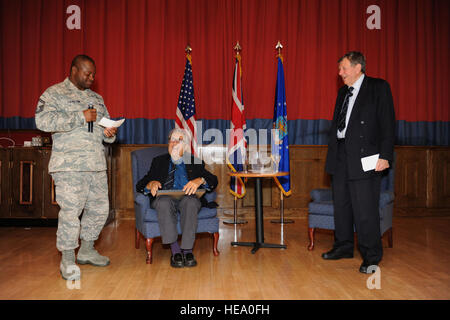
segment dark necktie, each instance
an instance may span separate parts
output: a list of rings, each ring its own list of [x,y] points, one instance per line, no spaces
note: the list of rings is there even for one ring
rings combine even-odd
[[[338,129],[340,132],[344,130],[346,126],[346,116],[348,108],[349,102],[350,97],[353,95],[352,92],[354,88],[353,87],[349,87],[346,94],[341,110],[341,111],[338,117]]]
[[[170,190],[173,188],[174,180],[174,175],[176,167],[170,160],[169,166],[169,170],[168,175],[166,181],[165,181],[162,189],[165,190]]]

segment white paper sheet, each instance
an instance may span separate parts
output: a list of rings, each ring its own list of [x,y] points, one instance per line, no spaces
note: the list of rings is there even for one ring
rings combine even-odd
[[[379,154],[374,154],[376,155],[369,156],[362,158],[361,159],[362,166],[364,171],[366,172],[367,171],[374,170],[376,167],[377,162],[379,158]]]
[[[120,120],[115,121],[107,118],[103,117],[98,124],[101,126],[108,128],[113,127],[120,127],[123,123],[125,120],[125,118]]]

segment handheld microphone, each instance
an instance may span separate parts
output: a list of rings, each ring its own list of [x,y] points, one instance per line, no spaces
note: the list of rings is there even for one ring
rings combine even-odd
[[[93,131],[93,121],[89,121],[88,124],[88,132],[92,133]],[[93,105],[91,104],[89,104],[88,107],[88,109],[93,109]]]

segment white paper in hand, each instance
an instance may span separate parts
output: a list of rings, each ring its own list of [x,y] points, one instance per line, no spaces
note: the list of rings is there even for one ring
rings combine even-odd
[[[123,123],[125,120],[125,118],[120,120],[116,121],[103,117],[98,124],[101,126],[108,128],[113,127],[120,127]]]
[[[374,154],[376,155],[369,156],[362,158],[361,159],[362,167],[365,172],[367,171],[374,170],[376,167],[377,162],[379,158],[379,154]]]

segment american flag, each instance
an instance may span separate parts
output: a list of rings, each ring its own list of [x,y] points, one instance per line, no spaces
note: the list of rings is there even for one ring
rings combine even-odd
[[[183,79],[180,91],[176,113],[176,121],[175,126],[178,128],[184,129],[190,141],[191,149],[191,153],[196,156],[198,156],[197,149],[197,131],[195,117],[196,110],[195,107],[194,91],[193,82],[193,76],[191,62],[191,56],[187,54],[185,70]]]
[[[244,111],[243,94],[241,83],[242,75],[241,58],[238,52],[236,56],[236,61],[233,79],[232,94],[232,117],[230,126],[231,128],[230,137],[227,154],[228,164],[233,172],[239,171],[243,171],[243,163],[246,157],[246,148],[247,146],[244,134],[246,127]],[[242,198],[246,192],[244,183],[241,178],[231,177],[230,184],[230,191],[235,197]]]

